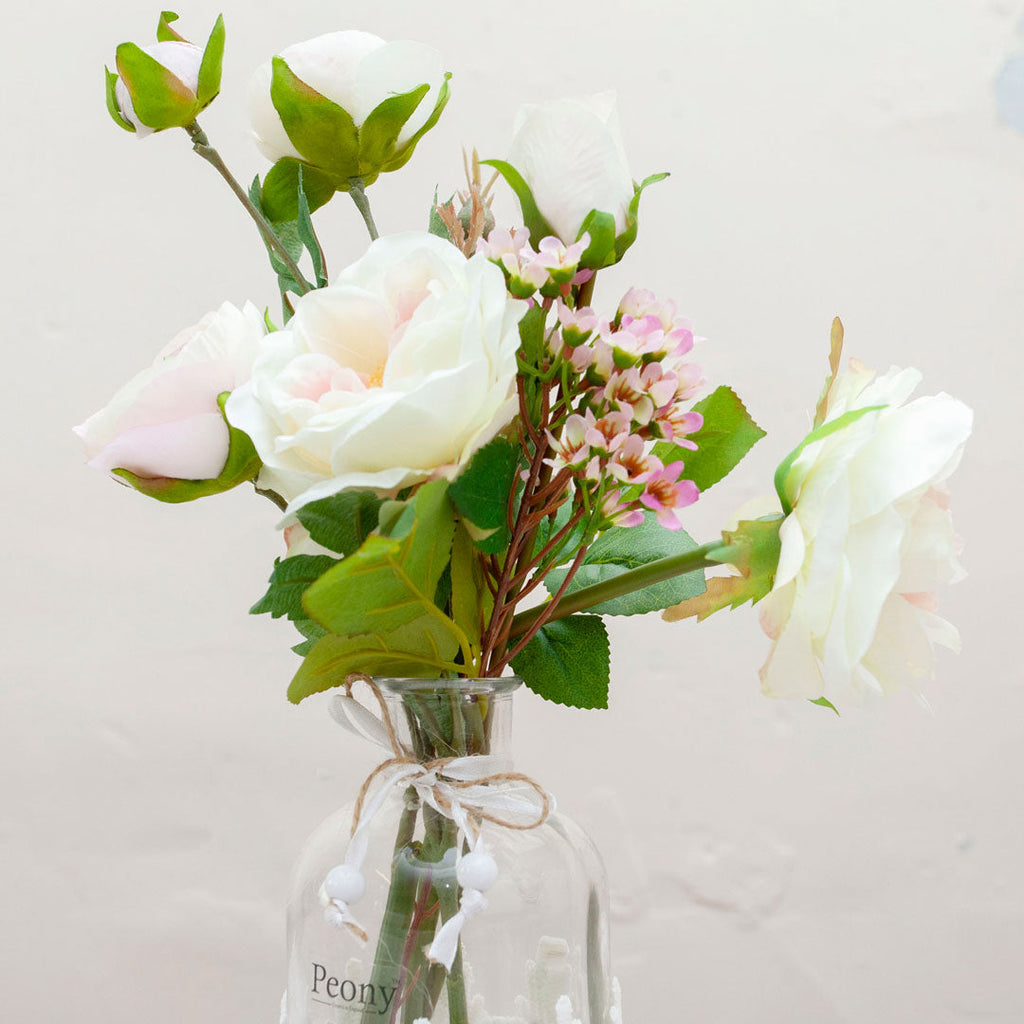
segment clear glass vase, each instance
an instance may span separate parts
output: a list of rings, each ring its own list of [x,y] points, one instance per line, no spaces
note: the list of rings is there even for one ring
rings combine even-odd
[[[523,792],[510,760],[511,697],[520,680],[504,679],[376,680],[407,761],[384,767],[365,789],[359,811],[352,803],[327,819],[311,836],[296,867],[288,918],[289,975],[286,1001],[289,1024],[619,1024],[618,993],[610,974],[606,886],[599,854],[580,828],[545,804],[540,825],[517,818],[516,792]],[[448,809],[441,789],[425,789],[423,765],[456,774],[467,758],[479,784],[454,783],[459,808]],[[358,815],[358,870],[352,867],[353,817]]]

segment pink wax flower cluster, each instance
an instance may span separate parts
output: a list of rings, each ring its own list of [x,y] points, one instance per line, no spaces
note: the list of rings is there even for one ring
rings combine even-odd
[[[704,382],[699,367],[687,359],[695,340],[690,322],[677,316],[673,302],[658,300],[650,291],[631,289],[622,299],[613,320],[601,320],[590,306],[575,310],[559,302],[558,325],[549,345],[577,377],[573,390],[581,396],[575,412],[567,418],[559,436],[548,436],[555,455],[549,462],[556,471],[567,468],[590,487],[592,500],[600,504],[608,521],[618,526],[635,526],[644,521],[644,508],[655,512],[661,526],[679,530],[678,511],[698,500],[698,487],[685,477],[685,461],[677,458],[666,465],[652,450],[653,441],[670,441],[676,448],[697,449],[688,436],[702,428],[703,417],[688,407]]]
[[[578,270],[581,258],[591,240],[586,232],[574,244],[567,245],[555,236],[543,237],[535,250],[531,247],[529,231],[525,228],[495,228],[486,238],[480,238],[476,251],[499,265],[504,272],[509,293],[518,298],[531,298],[539,291],[542,296],[552,298],[565,294],[572,285],[582,283],[583,278]],[[582,275],[590,277],[590,271],[583,271]]]

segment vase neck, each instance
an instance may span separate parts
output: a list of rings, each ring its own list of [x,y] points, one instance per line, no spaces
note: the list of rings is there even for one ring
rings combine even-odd
[[[514,676],[495,679],[378,679],[392,721],[402,742],[422,761],[451,757],[486,754],[511,761],[510,742],[513,692],[521,683]]]

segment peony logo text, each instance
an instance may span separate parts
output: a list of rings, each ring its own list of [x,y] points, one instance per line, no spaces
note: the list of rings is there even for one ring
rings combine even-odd
[[[388,1012],[397,992],[397,987],[354,982],[348,979],[340,979],[331,975],[325,966],[314,962],[312,966],[313,970],[312,992],[314,1000],[333,1006],[348,1004],[345,1008],[351,1008],[353,1004],[358,1004],[362,1010],[373,1007],[382,1015]]]

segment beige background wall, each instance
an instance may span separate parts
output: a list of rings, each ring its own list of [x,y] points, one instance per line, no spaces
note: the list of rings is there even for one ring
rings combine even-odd
[[[871,365],[920,365],[930,391],[949,390],[977,409],[977,432],[955,484],[955,511],[971,575],[942,605],[963,630],[965,653],[941,657],[928,715],[909,697],[840,718],[806,704],[774,704],[759,695],[756,674],[766,645],[749,611],[697,626],[633,620],[614,623],[613,711],[570,713],[523,694],[516,729],[521,766],[548,782],[602,845],[612,874],[616,957],[630,1022],[1008,1024],[1024,1019],[1024,805],[1024,690],[1019,656],[1024,137],[997,123],[993,85],[1006,60],[1024,51],[1024,5],[1010,0],[746,0],[575,4],[394,1],[360,13],[352,4],[226,1],[229,44],[224,93],[203,121],[243,180],[265,168],[246,138],[242,98],[249,71],[280,47],[339,26],[436,44],[455,73],[453,103],[406,170],[373,188],[378,220],[386,231],[422,225],[432,190],[458,184],[462,143],[502,155],[518,102],[616,87],[634,174],[674,172],[646,198],[640,244],[599,289],[609,303],[632,282],[675,296],[708,339],[701,357],[715,379],[734,383],[770,435],[732,480],[694,510],[693,533],[707,538],[742,501],[766,489],[773,466],[802,434],[821,379],[830,318],[843,314],[850,350]],[[289,865],[305,834],[358,784],[375,759],[330,723],[321,702],[289,707],[283,693],[294,663],[288,626],[246,616],[280,547],[271,507],[242,492],[178,509],[147,501],[85,469],[70,431],[179,329],[224,300],[272,302],[274,289],[245,216],[178,132],[138,142],[112,126],[102,104],[102,68],[121,39],[148,39],[158,11],[134,0],[95,5],[43,0],[4,14],[3,288],[3,712],[0,716],[0,1015],[5,1021],[89,1024],[274,1021],[283,980],[283,909]],[[319,216],[337,269],[364,245],[355,212],[340,199]],[[210,27],[219,5],[193,0],[181,24],[196,38]]]

